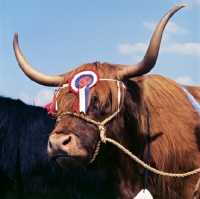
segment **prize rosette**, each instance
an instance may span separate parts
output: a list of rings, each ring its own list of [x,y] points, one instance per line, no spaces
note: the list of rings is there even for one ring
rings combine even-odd
[[[70,91],[76,94],[78,98],[78,100],[75,105],[74,110],[76,112],[81,112],[86,113],[88,106],[88,99],[91,86],[92,88],[99,80],[99,76],[96,71],[90,70],[82,70],[84,71],[80,71],[73,76],[68,82]]]

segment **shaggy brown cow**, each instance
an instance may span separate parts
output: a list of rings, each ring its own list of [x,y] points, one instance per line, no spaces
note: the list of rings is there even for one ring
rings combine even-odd
[[[129,156],[112,144],[112,140],[116,141],[144,162],[149,158],[149,165],[161,171],[172,173],[183,173],[191,171],[200,167],[200,119],[197,110],[189,99],[191,97],[184,91],[182,87],[175,82],[165,77],[158,75],[149,75],[134,79],[150,71],[155,65],[164,28],[171,16],[185,5],[181,5],[176,7],[168,12],[159,23],[153,35],[148,49],[144,58],[140,63],[129,67],[97,62],[83,65],[70,72],[60,76],[49,76],[42,74],[31,67],[21,53],[17,41],[17,35],[15,35],[14,44],[14,48],[17,59],[20,66],[27,76],[38,83],[50,86],[63,85],[56,94],[53,102],[57,112],[58,122],[54,130],[49,137],[48,150],[50,159],[54,160],[64,167],[75,168],[75,167],[84,166],[89,169],[97,169],[101,167],[107,168],[116,197],[126,199],[133,198],[144,188],[143,181],[148,182],[146,186],[155,199],[170,199],[191,198],[200,175],[196,174],[181,178],[163,176],[150,172],[147,179],[147,173],[143,166],[132,160]],[[186,87],[194,96],[200,103],[200,87]],[[147,140],[150,135],[150,141]]]

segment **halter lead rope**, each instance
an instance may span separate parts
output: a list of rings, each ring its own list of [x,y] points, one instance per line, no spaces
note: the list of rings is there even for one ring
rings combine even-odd
[[[111,116],[107,118],[102,122],[98,122],[92,119],[84,117],[78,114],[70,112],[65,112],[58,116],[57,122],[59,122],[62,117],[67,115],[71,115],[82,119],[97,126],[100,131],[100,141],[104,143],[108,142],[111,143],[116,146],[129,156],[134,160],[145,168],[157,174],[170,177],[185,177],[190,175],[195,174],[200,172],[200,168],[194,170],[189,172],[183,173],[177,173],[177,174],[160,171],[150,166],[142,161],[134,155],[128,150],[120,144],[114,140],[110,138],[107,138],[105,133],[106,131],[104,127],[106,123],[107,123],[115,117],[119,112],[120,111],[115,111]]]
[[[111,143],[120,149],[129,156],[135,161],[142,166],[148,171],[149,170],[156,174],[163,175],[161,176],[176,177],[185,177],[191,175],[196,174],[200,172],[200,168],[194,170],[189,172],[183,173],[177,173],[177,174],[160,171],[152,167],[145,163],[134,155],[128,150],[120,144],[112,139],[106,137],[106,135],[105,124],[107,123],[115,117],[116,117],[119,112],[119,110],[115,111],[110,117],[106,118],[103,122],[98,122],[92,119],[84,117],[75,113],[69,112],[65,112],[58,116],[57,121],[58,123],[61,119],[61,118],[67,115],[71,115],[84,120],[97,126],[100,132],[100,140],[97,144],[96,149],[90,162],[91,163],[93,162],[98,154],[100,148],[100,144],[101,142],[105,143],[107,142]],[[195,187],[193,198],[193,199],[197,199],[196,198],[200,184],[200,177]]]

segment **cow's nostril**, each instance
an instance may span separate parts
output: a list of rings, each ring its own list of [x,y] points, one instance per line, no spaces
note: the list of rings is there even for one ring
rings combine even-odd
[[[52,145],[50,141],[48,139],[48,145],[51,150],[52,146]]]
[[[71,136],[69,136],[63,141],[63,145],[67,145],[71,140]]]

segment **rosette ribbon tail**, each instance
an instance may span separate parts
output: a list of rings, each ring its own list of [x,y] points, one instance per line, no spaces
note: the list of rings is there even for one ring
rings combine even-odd
[[[88,104],[89,93],[90,89],[88,85],[86,86],[85,86],[82,88],[78,89],[79,95],[79,111],[84,113],[85,114],[87,112]]]

